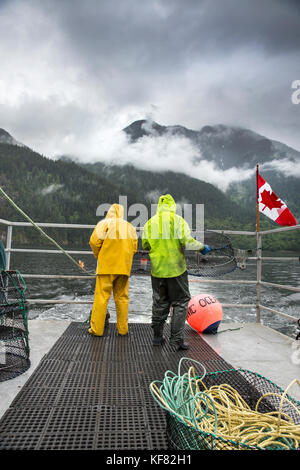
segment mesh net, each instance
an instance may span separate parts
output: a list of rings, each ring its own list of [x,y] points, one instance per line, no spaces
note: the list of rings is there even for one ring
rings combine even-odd
[[[132,269],[131,273],[133,274],[150,275],[151,271],[151,265],[150,261],[149,252],[142,250],[138,250],[135,254],[133,258]]]
[[[26,371],[30,367],[29,352],[28,329],[28,306],[25,300],[25,295],[26,287],[23,279],[17,271],[2,271],[0,277],[0,382],[6,380],[16,377]]]
[[[234,255],[234,251],[229,238],[223,234],[211,231],[204,231],[199,235],[195,234],[194,237],[203,243],[210,246],[211,251],[204,256],[201,252],[197,252],[190,250],[185,250],[188,274],[201,277],[215,277],[229,273],[233,271],[237,268],[237,263]]]
[[[201,254],[201,252],[192,250],[185,250],[185,255],[188,274],[201,277],[215,277],[229,273],[236,269],[238,265],[234,254],[234,250],[228,237],[223,234],[211,231],[205,231],[199,234],[193,233],[192,236],[199,241],[210,246],[212,251],[205,255]],[[139,239],[139,248],[133,259],[132,274],[142,274],[149,275],[151,272],[151,265],[149,253],[141,248],[141,242]]]
[[[281,398],[284,391],[278,386],[262,376],[250,371],[241,369],[236,370],[232,370],[209,373],[204,377],[203,382],[207,388],[216,385],[228,384],[236,390],[253,411],[258,401],[258,400],[266,394],[278,394],[265,396],[260,402],[257,411],[261,413],[269,413],[279,411],[281,404]],[[196,450],[264,450],[258,445],[254,445],[250,446],[245,443],[235,441],[234,439],[225,439],[213,433],[204,432],[186,424],[173,414],[166,412],[167,433],[169,444],[172,449],[183,450],[187,449]],[[282,413],[291,418],[296,426],[300,424],[300,403],[287,394],[288,401],[284,401],[282,408]],[[280,439],[276,444],[272,446],[272,450],[282,450],[280,443]],[[294,448],[292,443],[290,449]]]

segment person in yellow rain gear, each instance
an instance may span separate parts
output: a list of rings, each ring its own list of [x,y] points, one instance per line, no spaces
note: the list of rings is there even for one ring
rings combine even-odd
[[[94,255],[97,259],[96,282],[93,307],[91,313],[89,333],[98,336],[102,336],[104,331],[107,307],[112,291],[116,307],[117,319],[117,330],[120,335],[126,335],[128,331],[129,284],[129,278],[134,254],[137,250],[138,240],[136,232],[133,226],[123,218],[124,214],[124,207],[118,204],[113,204],[108,211],[106,217],[97,224],[91,236],[89,243]]]

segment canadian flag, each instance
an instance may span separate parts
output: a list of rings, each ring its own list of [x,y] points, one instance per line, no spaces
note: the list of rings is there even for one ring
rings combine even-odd
[[[269,184],[258,174],[258,182],[257,194],[259,207],[259,211],[277,223],[282,226],[290,226],[297,225],[297,221],[286,205],[272,190]]]

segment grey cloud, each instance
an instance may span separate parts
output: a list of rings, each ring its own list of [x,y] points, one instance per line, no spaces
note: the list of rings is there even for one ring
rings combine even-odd
[[[200,55],[212,52],[216,55],[229,54],[237,48],[248,46],[265,49],[267,53],[276,54],[286,51],[299,50],[300,42],[299,28],[300,10],[299,2],[275,0],[225,0],[189,0],[185,2],[178,0],[162,0],[143,2],[132,0],[125,1],[113,0],[106,2],[95,0],[84,2],[77,0],[48,0],[46,3],[49,13],[53,15],[69,37],[72,48],[85,52],[87,57],[93,54],[96,64],[101,64],[100,56],[104,53],[107,57],[120,58],[126,49],[127,53],[121,59],[131,65],[139,60],[143,66],[155,67],[156,63],[161,66],[169,67],[184,60],[192,60]]]
[[[300,106],[291,104],[291,82],[300,78],[298,73],[300,43],[299,26],[300,13],[299,2],[274,0],[154,0],[89,0],[85,2],[78,0],[30,0],[26,1],[0,2],[0,49],[2,65],[0,73],[0,127],[7,128],[19,140],[45,153],[71,152],[85,148],[87,153],[102,143],[96,138],[109,127],[122,128],[135,119],[144,118],[151,108],[154,120],[167,125],[181,124],[189,128],[200,129],[203,125],[221,123],[243,126],[296,147],[300,149],[300,139],[298,134]]]

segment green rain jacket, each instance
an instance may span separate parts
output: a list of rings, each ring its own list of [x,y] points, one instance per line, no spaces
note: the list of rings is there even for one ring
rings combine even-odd
[[[202,251],[205,247],[202,243],[197,241],[191,236],[190,229],[186,221],[180,216],[176,214],[176,205],[172,196],[168,194],[160,196],[156,213],[144,226],[142,243],[143,249],[149,250],[149,254],[151,262],[151,273],[152,277],[165,278],[177,277],[186,271],[186,262],[183,249],[198,250]]]

